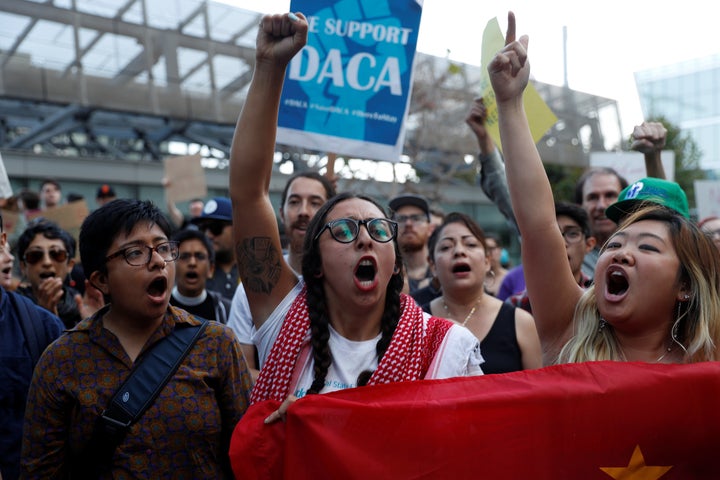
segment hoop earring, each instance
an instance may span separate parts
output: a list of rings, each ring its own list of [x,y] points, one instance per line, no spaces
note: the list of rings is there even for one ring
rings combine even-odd
[[[671,329],[671,344],[677,344],[687,355],[687,350],[683,344],[678,339],[678,335],[677,331],[679,326],[680,321],[687,315],[687,310],[681,313],[681,309],[684,302],[677,302],[677,317]]]
[[[486,278],[484,284],[484,285],[487,289],[490,286],[494,285],[495,280],[496,278],[495,273],[493,269],[490,269],[486,274]]]

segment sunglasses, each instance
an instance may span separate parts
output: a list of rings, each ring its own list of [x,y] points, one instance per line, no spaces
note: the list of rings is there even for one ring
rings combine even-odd
[[[47,251],[43,250],[31,250],[26,252],[23,258],[26,263],[30,265],[36,264],[44,259],[46,252]],[[56,262],[65,262],[68,258],[68,252],[64,250],[48,250],[47,253],[52,260]]]
[[[331,236],[337,241],[341,243],[351,243],[357,238],[360,229],[360,225],[364,225],[372,239],[380,243],[387,243],[395,238],[397,230],[397,223],[391,220],[384,218],[376,218],[365,220],[359,220],[348,218],[343,218],[327,223],[318,233],[315,237],[316,241],[326,229],[330,231]]]
[[[218,236],[222,234],[225,228],[225,227],[229,225],[228,223],[220,222],[209,222],[204,224],[200,225],[199,230],[205,233],[208,231],[214,236]]]

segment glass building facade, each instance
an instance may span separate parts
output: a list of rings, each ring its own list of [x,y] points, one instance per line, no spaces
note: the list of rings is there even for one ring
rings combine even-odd
[[[663,116],[689,134],[699,146],[702,153],[700,164],[702,169],[707,170],[712,177],[720,178],[720,53],[707,57],[699,58],[657,68],[636,72],[635,77],[642,108],[645,118]]]

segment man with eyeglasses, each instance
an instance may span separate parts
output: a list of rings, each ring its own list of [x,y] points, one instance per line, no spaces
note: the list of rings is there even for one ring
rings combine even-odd
[[[60,317],[67,329],[73,328],[82,318],[79,307],[82,303],[80,292],[68,285],[67,279],[75,263],[76,241],[70,234],[51,221],[43,219],[37,219],[30,222],[19,238],[17,244],[17,255],[20,260],[20,268],[25,281],[16,291],[29,298],[35,303]]]
[[[27,298],[6,290],[0,284],[0,478],[7,480],[14,480],[19,477],[22,430],[26,399],[35,364],[44,349],[62,334],[64,327],[60,319],[45,309],[38,306]],[[4,252],[8,248],[6,232],[3,231],[2,216],[0,216],[0,250]]]
[[[564,239],[570,268],[578,284],[585,288],[589,287],[593,280],[582,271],[583,260],[586,254],[595,247],[596,240],[591,234],[588,214],[581,206],[565,202],[556,202],[555,206],[557,223]],[[507,302],[532,313],[528,295],[526,289],[520,293],[508,297]]]
[[[219,293],[206,288],[207,280],[212,277],[215,264],[214,251],[212,244],[206,235],[198,230],[190,229],[186,229],[176,232],[172,237],[173,241],[177,242],[179,253],[176,263],[176,270],[175,285],[171,291],[170,304],[187,311],[193,315],[227,324],[231,303]]]
[[[434,228],[430,221],[430,210],[428,201],[422,195],[408,194],[401,194],[391,199],[389,203],[393,220],[398,223],[398,244],[403,256],[409,285],[409,293],[412,294],[416,291],[429,285],[433,276],[428,261],[428,240]]]
[[[239,282],[239,277],[233,249],[232,232],[232,207],[230,201],[227,197],[214,197],[204,205],[201,215],[192,219],[191,222],[196,225],[200,231],[206,234],[211,241],[215,250],[215,268],[212,278],[207,281],[207,288],[219,293],[228,300],[232,300],[234,294]]]

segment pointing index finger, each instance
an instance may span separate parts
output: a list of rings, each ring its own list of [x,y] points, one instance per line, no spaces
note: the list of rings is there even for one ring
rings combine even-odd
[[[505,46],[515,41],[516,37],[516,25],[514,13],[510,10],[508,13],[508,23],[505,41]]]

